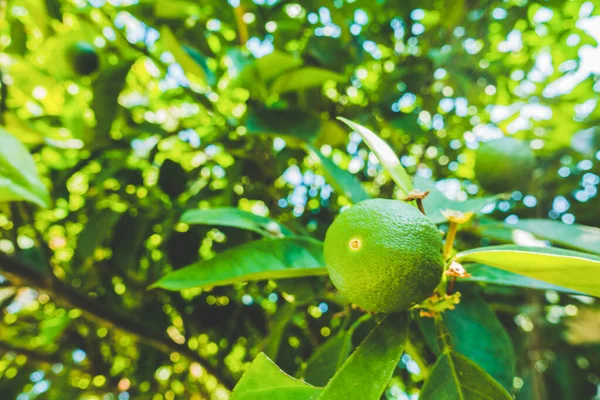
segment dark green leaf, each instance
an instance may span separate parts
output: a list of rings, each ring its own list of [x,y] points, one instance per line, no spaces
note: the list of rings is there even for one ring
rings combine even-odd
[[[112,261],[119,270],[132,277],[139,269],[139,263],[141,252],[145,250],[144,242],[152,232],[152,221],[147,215],[138,213],[124,213],[119,220],[114,229],[114,234],[112,240]],[[196,261],[196,257],[191,261]]]
[[[267,339],[263,350],[266,356],[273,360],[277,360],[277,355],[278,355],[283,335],[288,324],[296,311],[296,304],[288,302],[278,306],[276,313],[270,321],[270,333]]]
[[[266,236],[270,235],[275,236],[283,235],[288,236],[292,235],[291,231],[281,224],[269,218],[260,216],[237,208],[229,207],[221,207],[223,208],[203,209],[189,210],[185,211],[181,217],[181,222],[192,224],[226,226],[253,231]]]
[[[353,399],[376,400],[383,394],[394,372],[403,353],[408,330],[408,316],[404,313],[388,314],[383,321],[371,332],[346,361],[323,390],[319,398],[325,400],[340,400]]]
[[[46,346],[55,343],[64,330],[70,325],[71,319],[68,315],[64,314],[65,315],[58,316],[41,321],[39,327],[40,331],[38,337],[39,342],[40,346]]]
[[[187,182],[186,170],[178,163],[169,159],[165,159],[160,167],[158,181],[158,185],[170,198],[175,198],[185,191]]]
[[[26,53],[27,49],[27,35],[25,31],[25,26],[20,20],[15,18],[10,23],[10,37],[11,41],[9,46],[5,48],[5,52],[15,54],[22,56]]]
[[[346,64],[346,63],[350,61],[350,53],[347,45],[340,40],[336,38],[325,36],[317,36],[315,35],[310,37],[305,49],[305,57],[309,56],[316,60],[321,65],[327,68],[338,71],[342,71]]]
[[[92,214],[78,238],[75,253],[76,259],[82,261],[92,257],[96,248],[102,244],[120,218],[120,214],[108,208],[104,208],[99,210]]]
[[[335,163],[325,156],[318,149],[310,149],[319,159],[323,167],[324,175],[330,185],[340,194],[342,194],[352,201],[354,204],[371,197],[366,192],[357,178],[348,171],[340,168]]]
[[[361,125],[341,117],[337,118],[346,124],[360,135],[365,143],[366,143],[389,173],[394,181],[404,193],[406,195],[413,190],[413,186],[410,177],[406,172],[400,161],[390,146],[373,132]]]
[[[516,374],[516,361],[514,349],[511,339],[491,308],[483,299],[470,288],[463,284],[459,289],[461,296],[461,301],[454,310],[447,311],[442,315],[444,323],[452,339],[453,349],[467,357],[481,367],[508,390],[513,388],[513,379]],[[419,318],[419,326],[431,325],[429,331],[435,332],[435,327],[431,318]],[[431,343],[431,336],[429,336],[430,344],[438,354],[444,349],[438,349],[436,343]]]
[[[308,238],[292,237],[294,238],[266,239],[252,242],[227,250],[211,259],[202,261],[171,273],[162,278],[151,287],[158,287],[170,290],[179,290],[196,287],[206,287],[219,286],[248,281],[290,278],[326,274],[322,252],[322,243]]]
[[[316,398],[321,389],[307,384],[288,375],[284,372],[263,353],[260,353],[255,359],[249,369],[242,377],[232,392],[231,400],[308,400]]]
[[[26,201],[34,203],[45,208],[49,207],[50,203],[50,196],[48,190],[41,181],[37,171],[35,163],[31,155],[27,149],[19,140],[0,127],[0,203],[14,201]]]
[[[271,92],[281,94],[289,92],[302,90],[314,87],[319,87],[328,81],[341,82],[347,81],[345,77],[339,74],[329,70],[313,67],[306,67],[291,71],[290,71],[279,76],[274,82],[271,87]]]
[[[464,356],[447,348],[446,350],[438,360],[431,371],[431,374],[423,387],[419,397],[420,400],[493,400],[512,399],[511,395],[497,382],[492,379],[483,369]]]
[[[318,348],[312,356],[308,359],[304,373],[304,379],[309,383],[318,386],[325,386],[348,357],[351,349],[351,333],[346,331],[342,331],[337,334],[326,341],[322,346]]]
[[[457,260],[462,263],[471,262],[484,264],[537,279],[594,296],[600,296],[600,257],[584,253],[554,248],[530,247],[511,245],[505,245],[473,249],[457,254]]]
[[[311,277],[277,280],[277,287],[282,293],[284,298],[289,302],[299,305],[305,304],[313,300],[322,291],[323,287],[322,281],[317,277]]]
[[[182,45],[183,50],[203,69],[205,76],[206,81],[209,85],[213,85],[217,82],[217,78],[215,74],[209,67],[205,57],[196,49],[186,45]]]
[[[255,61],[256,68],[261,79],[266,82],[284,72],[302,65],[302,60],[298,58],[283,52],[276,50],[271,53],[260,58]]]
[[[46,9],[48,14],[51,18],[60,20],[62,19],[61,10],[61,4],[59,0],[45,0]]]
[[[187,76],[193,79],[194,77],[201,82],[206,82],[207,80],[205,69],[180,45],[178,40],[173,33],[166,25],[161,28],[161,43],[163,48],[171,53],[176,62],[180,65]]]
[[[249,134],[263,134],[289,136],[304,141],[310,141],[316,137],[321,127],[321,121],[319,117],[305,111],[290,109],[276,109],[256,108],[250,110],[246,124],[247,129]]]
[[[133,63],[132,61],[125,61],[115,66],[104,69],[97,76],[92,85],[94,95],[91,106],[95,114],[96,121],[95,134],[95,140],[102,142],[108,138],[113,122],[117,115],[119,105],[118,102],[119,95],[125,86],[126,78]]]

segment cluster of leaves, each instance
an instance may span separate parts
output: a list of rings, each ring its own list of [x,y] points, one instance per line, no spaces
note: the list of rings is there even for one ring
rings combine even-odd
[[[593,25],[598,11],[591,2],[488,2],[439,0],[422,2],[286,1],[107,1],[12,0],[0,5],[0,275],[0,392],[8,398],[185,398],[292,399],[401,398],[418,393],[421,398],[525,398],[592,398],[599,383],[600,351],[594,295],[600,297],[600,237],[594,200],[600,180],[598,75]],[[461,293],[461,303],[434,319],[402,314],[371,316],[354,309],[332,287],[325,276],[320,239],[340,209],[370,197],[402,198],[414,188],[431,191],[423,203],[427,215],[446,232],[450,227],[440,210],[474,211],[480,216],[459,229],[456,257],[472,275],[452,288]],[[539,161],[532,186],[505,196],[481,191],[472,168],[478,141],[509,134],[529,141]],[[100,69],[82,77],[68,64],[67,49],[84,41],[96,47]]]

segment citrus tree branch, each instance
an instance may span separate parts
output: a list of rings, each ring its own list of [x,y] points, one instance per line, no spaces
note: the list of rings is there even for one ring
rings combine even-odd
[[[220,383],[228,389],[232,387],[233,381],[209,365],[207,359],[188,348],[185,343],[176,343],[163,334],[136,317],[118,311],[103,304],[99,300],[86,296],[53,276],[40,270],[36,269],[14,257],[0,254],[0,272],[17,285],[33,287],[48,294],[60,305],[80,309],[88,319],[103,325],[116,328],[128,333],[158,350],[165,353],[178,352],[192,361],[199,363],[210,374],[216,377]]]

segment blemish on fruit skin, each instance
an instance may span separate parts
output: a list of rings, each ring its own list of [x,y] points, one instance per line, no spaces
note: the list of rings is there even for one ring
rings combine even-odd
[[[349,245],[350,249],[355,250],[359,250],[362,244],[360,240],[355,238],[350,240]]]

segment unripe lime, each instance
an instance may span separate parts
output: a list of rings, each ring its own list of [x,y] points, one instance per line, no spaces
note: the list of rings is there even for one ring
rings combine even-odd
[[[79,41],[69,46],[66,51],[66,58],[74,72],[83,76],[91,74],[98,69],[100,61],[98,54],[94,46],[87,42],[83,41]]]
[[[444,263],[442,255],[443,242],[437,227],[415,207],[400,200],[373,199],[363,201],[340,214],[328,229],[324,244],[324,255],[327,268],[334,285],[352,302],[369,311],[382,312],[391,312],[406,309],[424,300],[431,295],[441,279]]]
[[[505,137],[483,143],[476,151],[475,173],[482,187],[486,190],[493,193],[499,193],[512,191],[525,188],[532,178],[533,172],[535,165],[535,157],[531,149],[527,143],[511,137]]]

